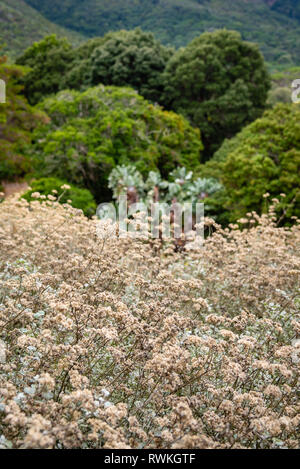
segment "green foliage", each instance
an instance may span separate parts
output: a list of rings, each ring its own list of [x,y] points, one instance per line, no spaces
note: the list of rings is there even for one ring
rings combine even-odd
[[[229,210],[230,220],[234,221],[243,216],[248,212],[254,210],[262,214],[266,209],[266,201],[263,195],[268,192],[271,197],[281,198],[280,194],[285,193],[278,208],[281,212],[282,223],[289,223],[292,216],[300,216],[300,107],[295,104],[280,104],[268,111],[259,119],[245,128],[242,132],[229,142],[225,142],[218,155],[219,163],[219,173],[226,190],[226,199],[224,203],[224,209]]]
[[[0,57],[0,79],[6,83],[6,103],[0,104],[0,180],[12,180],[19,176],[24,175],[30,168],[29,161],[23,156],[26,148],[31,141],[31,132],[36,125],[40,122],[46,122],[46,117],[43,113],[38,112],[29,105],[26,100],[21,94],[22,88],[16,82],[24,75],[24,70],[20,67],[13,65],[7,65],[5,57]]]
[[[199,130],[193,129],[185,119],[175,113],[163,111],[160,107],[150,104],[130,88],[105,87],[101,85],[81,93],[76,91],[62,91],[56,96],[45,100],[39,107],[51,117],[51,123],[41,126],[35,133],[35,143],[30,153],[37,172],[40,176],[55,176],[80,186],[89,188],[99,202],[111,196],[107,188],[107,179],[112,169],[117,165],[132,163],[145,176],[152,170],[159,169],[164,177],[178,165],[183,165],[190,169],[194,169],[199,165],[202,147]]]
[[[189,198],[191,187],[193,175],[193,171],[189,171],[184,167],[180,167],[182,168],[177,168],[172,171],[169,176],[169,180],[166,186],[167,192],[166,199],[171,202],[172,200],[176,200],[178,203],[183,202]]]
[[[24,93],[32,105],[36,104],[50,95],[54,94],[64,89],[76,89],[80,90],[88,88],[90,85],[91,65],[90,58],[94,50],[108,41],[112,34],[108,34],[104,37],[91,39],[82,43],[79,47],[73,48],[67,40],[58,38],[54,35],[48,36],[39,42],[35,43],[30,47],[17,59],[17,63],[24,66],[29,67],[29,72],[22,81],[22,85],[24,85]]]
[[[291,96],[292,90],[291,92],[291,87],[278,87],[271,90],[270,90],[268,98],[267,103],[269,107],[273,107],[278,104],[281,103],[291,103]]]
[[[215,206],[214,198],[218,196],[224,188],[219,182],[212,178],[194,178],[193,171],[189,171],[184,167],[178,167],[169,174],[168,180],[163,180],[159,171],[152,171],[148,174],[148,178],[144,180],[140,172],[132,165],[124,165],[122,166],[117,166],[111,173],[109,177],[109,186],[113,192],[113,198],[117,200],[120,195],[126,193],[129,188],[135,189],[139,197],[138,200],[147,206],[154,201],[155,188],[158,189],[157,193],[159,202],[172,204],[174,202],[182,204],[186,202],[193,204],[200,202],[205,202],[205,212],[211,214],[215,212]]]
[[[272,10],[279,12],[291,18],[296,18],[299,22],[300,20],[300,5],[298,0],[274,0],[270,2]]]
[[[93,216],[96,212],[96,203],[91,193],[87,189],[83,189],[76,187],[56,178],[40,178],[42,179],[35,180],[30,183],[31,189],[21,196],[28,201],[33,201],[32,194],[39,193],[46,196],[51,195],[58,198],[56,199],[61,203],[66,203],[71,199],[71,205],[75,208],[81,209],[86,216]]]
[[[258,49],[255,45],[242,41],[239,33],[223,30],[212,33],[205,33],[190,43],[185,49],[180,49],[170,60],[165,71],[165,91],[163,101],[166,106],[185,115],[193,124],[201,129],[205,150],[206,157],[210,156],[220,146],[224,139],[234,136],[241,128],[261,115],[265,105],[270,84],[263,58]]]
[[[287,68],[283,70],[274,72],[271,77],[272,81],[272,87],[269,93],[268,99],[267,103],[269,107],[272,107],[279,103],[291,103],[292,86],[291,86],[293,81],[300,78],[300,67],[293,67],[291,68]]]
[[[94,38],[84,42],[79,46],[72,49],[66,62],[66,70],[64,74],[61,78],[60,86],[60,90],[67,89],[72,89],[83,90],[90,87],[91,80],[90,75],[91,61],[90,59],[95,49],[100,47],[110,38],[113,33],[109,33],[103,37]]]
[[[146,31],[151,31],[163,43],[177,47],[184,46],[201,33],[223,28],[239,31],[245,40],[258,43],[268,62],[282,62],[292,65],[300,62],[300,33],[299,4],[298,0],[255,1],[235,0],[230,2],[222,0],[134,0],[112,0],[108,1],[100,0],[85,0],[83,9],[81,0],[25,0],[29,4],[38,10],[49,19],[61,25],[82,33],[87,36],[101,36],[108,32],[123,29],[129,30],[139,27]]]
[[[137,90],[144,97],[153,101],[159,101],[163,89],[162,74],[165,68],[167,62],[173,54],[173,50],[162,46],[154,37],[151,33],[142,32],[139,28],[133,31],[121,31],[110,35],[105,42],[94,50],[91,56],[90,71],[90,85],[96,85],[100,83],[107,85],[126,86],[130,86]]]
[[[31,104],[35,104],[52,94],[64,89],[74,89],[83,90],[99,84],[121,86],[130,86],[137,90],[143,96],[153,101],[159,101],[163,88],[162,74],[169,59],[173,53],[173,49],[164,47],[155,39],[151,33],[145,33],[137,29],[133,31],[120,31],[116,33],[109,33],[103,37],[89,40],[77,48],[72,48],[71,44],[64,39],[59,39],[54,35],[45,38],[38,43],[33,44],[17,61],[18,64],[30,67],[30,71],[23,80],[26,96]]]
[[[127,192],[127,189],[131,187],[135,188],[139,194],[142,194],[144,189],[144,183],[143,178],[139,171],[133,166],[125,165],[115,167],[109,175],[108,182],[108,186],[113,190],[113,196],[116,200],[121,195]]]
[[[43,38],[41,42],[35,43],[25,51],[23,55],[17,59],[17,64],[30,67],[30,71],[23,77],[22,84],[24,85],[25,95],[31,104],[35,104],[44,99],[49,95],[57,93],[61,88],[62,81],[72,59],[71,50],[71,46],[66,39],[59,39],[54,35]]]
[[[34,42],[41,40],[45,35],[56,34],[60,37],[66,37],[75,45],[80,43],[84,36],[74,31],[68,30],[49,21],[36,10],[32,8],[23,0],[1,0],[0,5],[0,42],[5,41],[3,52],[9,54],[10,58],[15,58],[19,55]]]

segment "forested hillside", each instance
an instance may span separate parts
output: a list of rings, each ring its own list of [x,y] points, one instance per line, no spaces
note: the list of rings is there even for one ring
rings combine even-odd
[[[74,44],[78,43],[82,36],[74,31],[68,31],[64,28],[52,23],[42,16],[39,12],[32,8],[22,0],[0,0],[0,45],[3,46],[2,51],[9,54],[11,58],[15,57],[32,44],[32,42],[40,40],[46,35],[55,33],[59,36],[67,37]]]
[[[135,1],[129,0],[54,0],[50,3],[46,0],[25,0],[28,4],[35,8],[51,21],[79,32],[89,37],[102,35],[111,30],[130,29],[140,26],[142,29],[154,32],[157,38],[166,44],[170,44],[177,47],[185,45],[202,32],[223,28],[236,30],[242,33],[244,39],[259,43],[261,49],[268,61],[286,64],[299,63],[300,57],[300,27],[299,0],[293,0],[286,1],[258,0],[246,1],[242,0],[236,0],[229,2],[221,0],[139,0]]]
[[[282,13],[292,18],[296,18],[299,22],[300,20],[300,5],[299,0],[266,0],[266,2],[270,5],[272,10]]]

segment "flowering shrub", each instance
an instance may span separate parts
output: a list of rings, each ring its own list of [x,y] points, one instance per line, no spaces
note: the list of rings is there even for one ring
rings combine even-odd
[[[112,238],[108,226],[96,219],[88,220],[76,209],[56,201],[28,202],[14,197],[1,202],[0,210],[0,447],[7,448],[293,448],[298,446],[297,428],[300,422],[300,408],[296,393],[299,382],[300,343],[299,338],[299,255],[300,227],[298,222],[291,228],[276,228],[273,208],[260,218],[253,212],[241,221],[244,231],[236,224],[224,230],[218,226],[203,248],[174,252],[171,243],[137,237]],[[101,228],[103,236],[96,236]]]

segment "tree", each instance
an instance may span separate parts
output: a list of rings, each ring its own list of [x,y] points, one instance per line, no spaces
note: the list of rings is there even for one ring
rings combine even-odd
[[[23,55],[17,59],[16,63],[28,67],[29,71],[20,82],[24,85],[24,93],[28,100],[33,105],[44,99],[49,95],[57,93],[61,88],[64,81],[64,76],[69,69],[73,59],[71,44],[65,39],[58,38],[54,35],[45,37],[42,41],[35,43],[25,51]]]
[[[152,34],[143,32],[139,28],[132,31],[121,31],[116,33],[112,33],[107,36],[107,40],[93,51],[90,62],[90,85],[96,85],[100,83],[107,85],[126,86],[130,86],[137,90],[142,96],[153,101],[159,101],[163,88],[162,75],[168,61],[173,54],[174,50],[163,46],[156,40]]]
[[[103,45],[113,33],[110,33],[103,37],[98,37],[90,39],[86,41],[76,48],[73,48],[70,54],[70,59],[65,72],[61,79],[60,90],[67,89],[86,90],[90,85],[90,69],[91,63],[90,58],[95,49]]]
[[[160,169],[164,178],[177,166],[181,165],[191,169],[197,168],[200,162],[202,148],[203,148],[199,131],[191,127],[185,119],[175,113],[164,111],[158,106],[152,105],[130,88],[105,87],[100,85],[84,92],[72,91],[62,91],[56,96],[47,99],[38,106],[50,116],[51,123],[39,127],[34,134],[35,143],[30,153],[37,175],[45,177],[54,176],[90,190],[99,202],[111,197],[107,184],[108,177],[112,169],[117,165],[132,163],[145,176],[152,170]]]
[[[206,33],[195,39],[184,49],[178,50],[168,63],[164,76],[165,84],[165,90],[162,102],[169,108],[181,113],[187,117],[193,125],[198,126],[202,133],[206,158],[210,157],[221,144],[224,139],[234,136],[241,128],[261,115],[264,109],[270,84],[269,78],[263,58],[256,45],[242,41],[240,33],[222,30],[211,33]]]
[[[266,112],[262,117],[248,126],[232,140],[224,143],[224,149],[221,148],[218,156],[220,178],[226,189],[226,195],[224,208],[229,211],[230,220],[234,221],[242,217],[248,212],[254,210],[262,214],[266,209],[266,200],[263,196],[266,192],[272,197],[282,200],[277,209],[281,212],[282,223],[290,223],[292,215],[300,217],[300,111],[299,105],[291,104],[280,104]],[[286,197],[280,197],[283,192]]]
[[[75,49],[66,39],[59,39],[54,35],[46,37],[41,41],[28,48],[22,56],[17,59],[17,63],[31,68],[22,82],[25,89],[25,94],[31,104],[35,104],[52,94],[64,89],[71,89],[84,90],[91,86],[99,84],[122,86],[131,86],[148,99],[155,101],[159,101],[163,89],[162,74],[169,59],[173,53],[173,49],[162,46],[150,33],[145,33],[138,29],[132,31],[121,31],[107,34],[103,37],[90,39]]]
[[[43,113],[39,112],[32,108],[21,94],[22,88],[17,82],[24,74],[24,68],[13,65],[8,65],[6,57],[2,56],[0,59],[0,79],[4,81],[6,85],[6,102],[0,104],[0,180],[12,180],[25,174],[30,168],[29,160],[24,157],[25,149],[31,140],[31,131],[36,127],[39,122],[46,122],[47,118]]]

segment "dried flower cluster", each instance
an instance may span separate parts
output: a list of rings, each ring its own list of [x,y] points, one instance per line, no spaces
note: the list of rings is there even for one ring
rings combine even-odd
[[[243,231],[234,225],[224,230],[218,227],[202,248],[175,253],[172,243],[128,237],[119,239],[97,235],[97,219],[88,220],[78,210],[51,200],[27,202],[12,196],[0,204],[0,448],[295,448],[299,446],[300,405],[296,395],[299,384],[300,342],[299,308],[300,226],[297,222],[293,228],[276,228],[272,206],[269,214],[259,218],[255,213],[248,214]]]

